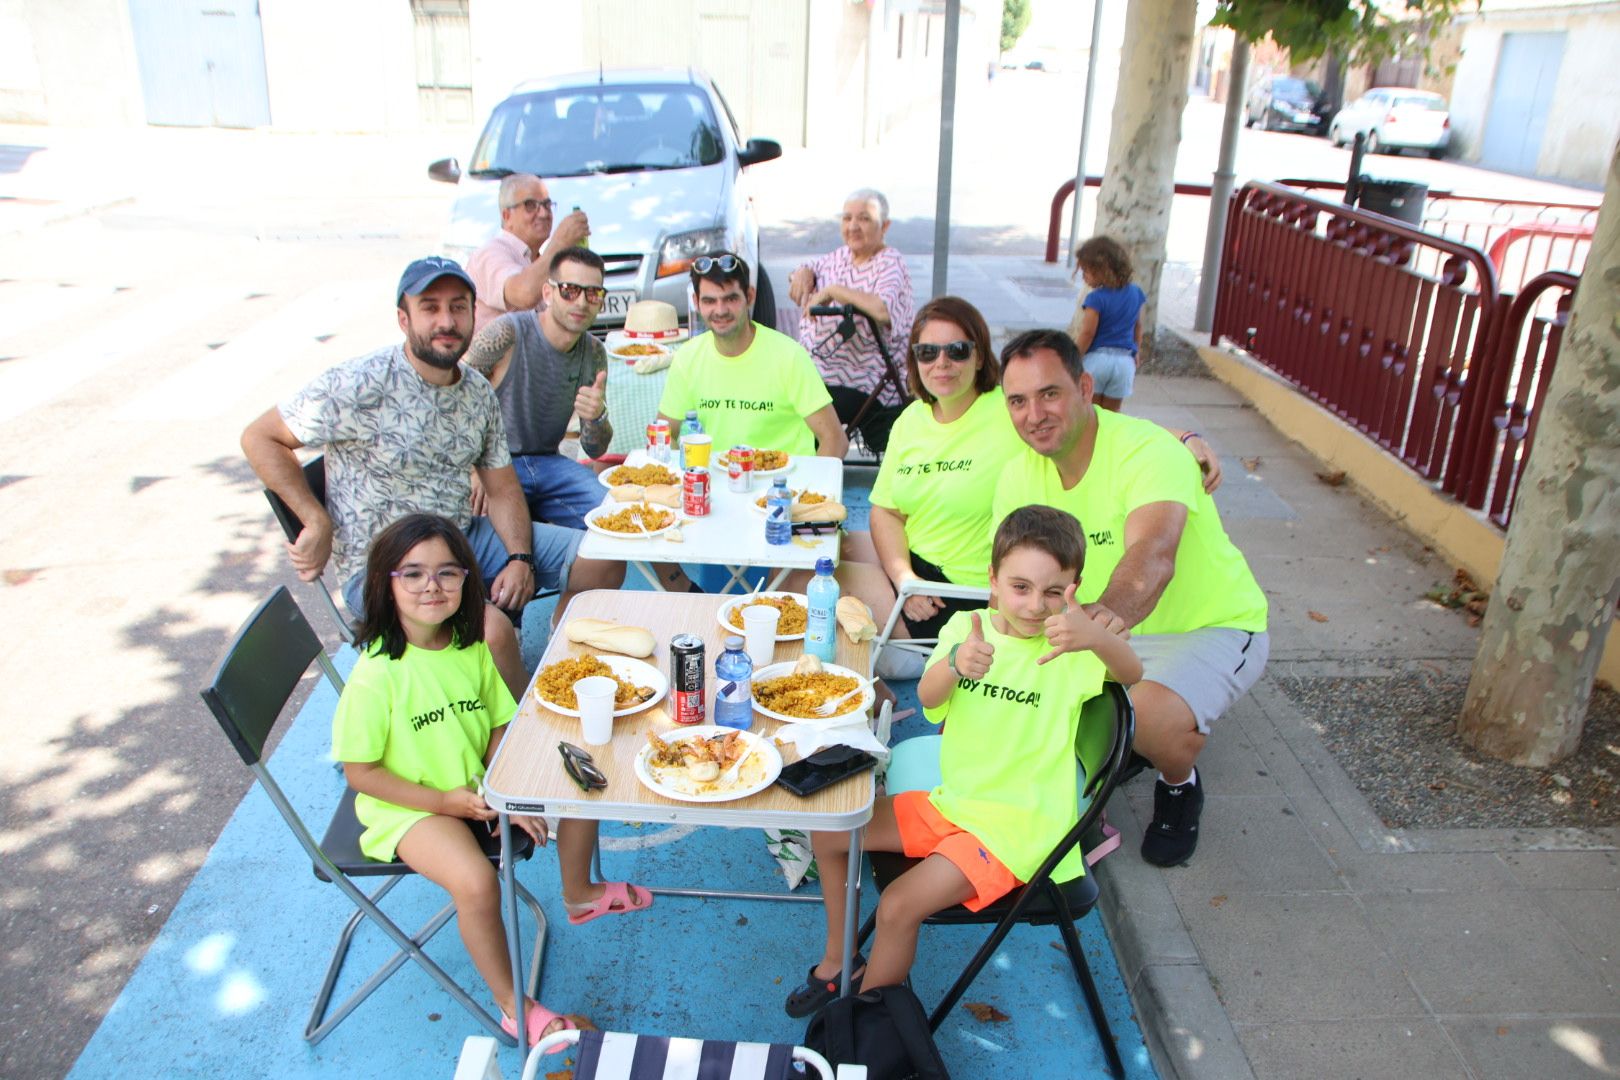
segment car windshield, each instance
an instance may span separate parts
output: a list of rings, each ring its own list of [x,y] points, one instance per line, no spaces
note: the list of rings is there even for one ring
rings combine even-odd
[[[1406,107],[1412,109],[1431,111],[1444,111],[1447,107],[1444,99],[1437,96],[1424,94],[1425,95],[1399,95],[1394,97],[1392,101],[1392,107]]]
[[[717,164],[725,155],[719,126],[706,97],[694,87],[662,85],[610,85],[579,87],[515,95],[496,107],[477,145],[469,171],[472,176],[498,177],[517,172],[553,177],[659,169],[678,169]]]
[[[1275,79],[1272,84],[1273,96],[1287,100],[1308,103],[1320,96],[1321,91],[1315,84],[1301,79],[1289,77]]]

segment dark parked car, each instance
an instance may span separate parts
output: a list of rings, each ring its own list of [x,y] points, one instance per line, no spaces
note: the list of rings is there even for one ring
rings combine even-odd
[[[1280,130],[1324,134],[1332,115],[1322,89],[1314,82],[1292,76],[1267,76],[1260,77],[1251,87],[1246,100],[1245,115],[1247,127],[1258,126],[1264,130]]]

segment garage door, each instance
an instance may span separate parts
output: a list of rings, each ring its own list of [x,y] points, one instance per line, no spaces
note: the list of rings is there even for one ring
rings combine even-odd
[[[270,116],[258,0],[128,0],[148,124],[182,126],[211,126],[240,128],[268,125]]]
[[[1545,128],[1566,38],[1564,33],[1512,33],[1503,36],[1481,150],[1481,165],[1527,176],[1536,172]]]

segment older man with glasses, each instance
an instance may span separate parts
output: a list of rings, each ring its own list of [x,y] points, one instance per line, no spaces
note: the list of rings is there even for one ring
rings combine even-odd
[[[504,313],[533,310],[544,300],[544,285],[551,276],[553,262],[559,253],[577,246],[590,235],[589,224],[584,212],[576,209],[554,224],[555,203],[542,179],[528,174],[511,174],[501,181],[498,196],[502,229],[472,255],[466,268],[476,287],[475,332]]]
[[[562,250],[551,263],[551,275],[543,286],[544,310],[512,312],[499,317],[477,332],[466,356],[467,363],[494,384],[516,473],[534,520],[583,530],[583,514],[601,502],[603,492],[591,469],[558,453],[571,413],[580,416],[580,446],[593,459],[606,452],[613,436],[605,402],[606,356],[603,345],[587,332],[605,300],[603,260],[590,249],[575,247]]]

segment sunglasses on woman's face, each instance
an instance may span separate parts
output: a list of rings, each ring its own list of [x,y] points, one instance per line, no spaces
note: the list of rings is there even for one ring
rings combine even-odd
[[[709,274],[714,269],[718,268],[721,272],[728,273],[736,269],[739,264],[738,258],[732,254],[727,253],[716,256],[701,256],[694,259],[691,265],[698,275]]]
[[[567,282],[560,282],[553,279],[549,283],[557,290],[564,301],[571,303],[577,300],[582,292],[589,304],[602,304],[608,290],[602,286],[590,286]]]
[[[595,764],[593,758],[588,752],[573,744],[561,740],[557,747],[563,759],[565,771],[580,787],[582,791],[588,792],[598,789],[605,789],[608,785],[607,777]]]
[[[932,364],[942,355],[953,364],[965,363],[973,354],[974,346],[971,341],[959,340],[942,345],[919,343],[911,347],[912,355],[919,364]]]

